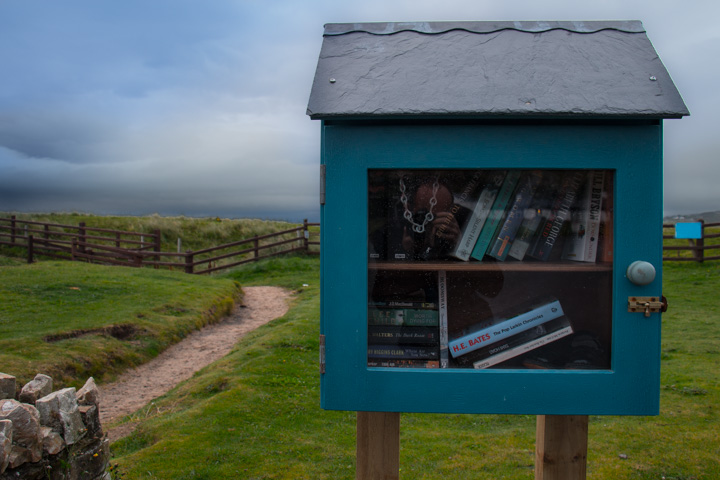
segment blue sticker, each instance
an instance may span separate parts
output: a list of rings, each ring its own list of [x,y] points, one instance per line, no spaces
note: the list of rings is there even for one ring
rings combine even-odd
[[[676,223],[675,228],[675,238],[680,239],[698,239],[702,238],[702,224],[699,222],[694,222],[692,223]]]

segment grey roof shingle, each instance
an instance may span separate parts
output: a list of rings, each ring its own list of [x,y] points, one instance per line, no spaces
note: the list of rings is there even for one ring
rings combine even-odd
[[[569,118],[676,118],[690,114],[639,21],[594,22],[458,22],[327,24],[307,112],[314,119],[343,118],[411,117],[514,118],[522,117]]]

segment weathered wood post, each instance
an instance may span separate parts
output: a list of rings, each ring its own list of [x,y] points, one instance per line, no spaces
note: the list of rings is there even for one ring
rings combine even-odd
[[[357,411],[356,480],[397,480],[399,476],[399,459],[400,443],[399,439],[400,427],[400,412],[365,412]]]
[[[195,273],[194,272],[194,256],[192,250],[187,250],[185,256],[185,272],[191,274]]]
[[[78,247],[79,245],[79,250],[81,253],[85,253],[85,244],[87,243],[86,232],[86,226],[85,222],[81,222],[80,221],[78,229],[79,241]]]
[[[704,219],[699,220],[701,230],[701,234],[700,238],[696,240],[696,245],[695,243],[696,248],[694,252],[697,260],[700,263],[704,263],[704,257],[705,245],[704,241],[705,235],[704,227],[705,229]]]
[[[154,240],[154,244],[153,251],[158,253],[162,251],[161,240],[161,232],[159,229],[155,229],[154,231],[153,229]],[[160,256],[158,255],[153,257],[155,262],[159,262],[160,260]],[[155,265],[154,268],[157,269],[159,268],[159,265]]]
[[[34,246],[33,237],[31,234],[28,238],[27,249],[27,263],[29,264],[33,263],[34,250]]]
[[[256,262],[259,258],[259,239],[257,235],[253,238],[254,258]]]
[[[585,480],[586,476],[588,433],[588,415],[538,415],[536,429],[535,480]]]
[[[12,214],[11,219],[10,225],[11,237],[11,243],[14,244],[16,243],[16,216]]]
[[[309,251],[309,236],[310,234],[308,224],[308,219],[304,219],[303,222],[303,235],[304,239],[303,243],[303,247],[306,253],[306,255]]]

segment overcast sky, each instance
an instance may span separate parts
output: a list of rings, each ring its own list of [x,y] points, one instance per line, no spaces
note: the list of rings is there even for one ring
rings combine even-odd
[[[305,112],[325,22],[517,20],[640,20],[692,113],[689,118],[665,121],[665,213],[672,214],[720,210],[720,139],[717,114],[720,110],[720,1],[622,0],[591,2],[555,0],[365,0],[361,1],[315,0],[0,0],[0,211],[73,211],[103,214],[141,214],[273,218],[296,221],[306,217],[318,219],[319,122],[309,120]]]

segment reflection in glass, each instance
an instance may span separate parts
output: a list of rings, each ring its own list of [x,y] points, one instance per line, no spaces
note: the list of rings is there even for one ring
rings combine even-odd
[[[612,317],[613,171],[605,170],[369,170],[368,185],[368,367],[449,368],[609,369]]]

